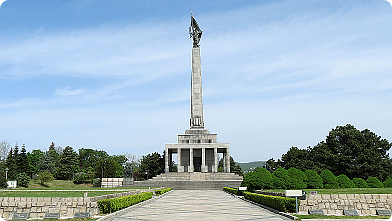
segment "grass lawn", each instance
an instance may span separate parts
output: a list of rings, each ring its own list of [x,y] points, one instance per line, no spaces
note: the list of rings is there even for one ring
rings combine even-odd
[[[88,193],[88,197],[91,197],[105,195],[116,193],[121,193],[118,191],[16,191],[11,190],[7,191],[0,191],[0,197],[84,197],[84,193],[86,192]],[[126,191],[121,191],[124,192]]]
[[[294,215],[302,220],[311,219],[388,219],[391,217],[387,216],[336,216],[318,215]]]
[[[392,188],[348,188],[346,189],[304,189],[304,191],[308,194],[310,194],[310,191],[317,191],[317,194],[391,194],[392,192]],[[284,194],[285,190],[283,189],[266,189],[263,191],[279,192],[283,192]]]

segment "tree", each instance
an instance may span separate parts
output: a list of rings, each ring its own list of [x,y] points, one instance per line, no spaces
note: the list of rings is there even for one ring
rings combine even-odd
[[[383,184],[384,188],[392,188],[392,179],[388,179],[384,181]]]
[[[141,172],[143,172],[147,173],[147,179],[151,179],[151,178],[164,172],[165,164],[164,156],[161,156],[159,153],[155,152],[154,153],[143,156],[140,163],[140,168]]]
[[[20,186],[28,188],[27,187],[29,186],[30,178],[26,173],[19,173],[16,177],[17,185]]]
[[[7,158],[9,151],[11,148],[10,144],[6,141],[5,140],[0,143],[0,161],[3,161],[4,162]]]
[[[315,167],[319,170],[326,169],[331,170],[332,173],[340,175],[341,174],[345,174],[351,179],[355,177],[360,177],[366,179],[370,176],[374,176],[382,180],[385,180],[392,170],[392,165],[388,153],[392,145],[391,143],[372,132],[367,129],[360,131],[353,126],[348,124],[345,126],[338,126],[330,132],[325,141],[321,142],[311,149],[311,159],[316,163]]]
[[[307,175],[308,188],[321,189],[323,188],[323,181],[319,174],[318,174],[313,170],[306,170],[305,173],[306,177]]]
[[[79,165],[82,170],[85,170],[90,167],[95,167],[97,162],[98,162],[101,160],[105,159],[109,156],[106,152],[102,150],[101,151],[90,149],[86,149],[82,148],[80,149],[79,150]]]
[[[366,181],[370,188],[383,188],[383,184],[375,177],[369,177]]]
[[[357,188],[369,188],[369,186],[365,180],[361,178],[353,178],[352,181]]]
[[[241,185],[246,187],[251,191],[263,189],[268,189],[273,188],[273,180],[272,176],[270,172],[264,168],[257,168],[256,170],[252,171],[249,172],[245,174],[242,182]]]
[[[281,167],[282,163],[279,158],[276,162],[272,157],[271,159],[267,160],[264,166],[264,168],[268,170],[269,172],[273,173],[277,168]]]
[[[283,168],[284,167],[279,167],[272,173],[273,181],[274,188],[281,189],[287,189],[289,186],[289,178],[288,171]]]
[[[31,174],[36,174],[40,171],[39,168],[40,161],[42,160],[43,156],[45,153],[43,151],[35,149],[30,154],[28,151],[27,156],[29,160],[30,166],[29,164]]]
[[[119,178],[123,177],[124,173],[123,167],[117,161],[112,158],[105,158],[107,159],[103,159],[96,163],[95,170],[94,168],[96,178]]]
[[[16,156],[18,156],[19,153],[18,146],[17,142],[13,150],[12,148],[11,148],[6,160],[6,168],[10,169],[9,170],[8,175],[8,179],[11,180],[15,180],[18,173],[17,159]]]
[[[320,177],[322,178],[323,182],[324,188],[329,189],[335,189],[339,187],[337,179],[335,175],[329,170],[325,170],[321,172]]]
[[[31,174],[29,159],[26,153],[25,144],[23,144],[20,153],[15,156],[16,158],[17,165],[18,169],[17,168],[18,173],[22,173]]]
[[[72,179],[74,174],[78,172],[78,156],[76,152],[74,151],[72,147],[68,146],[64,148],[63,152],[60,157],[60,166],[58,171],[56,175],[57,179],[68,180]]]
[[[355,188],[355,185],[346,175],[342,174],[338,176],[337,177],[338,183],[340,188]]]
[[[44,184],[51,181],[55,179],[54,178],[52,174],[53,173],[51,173],[48,171],[42,171],[44,172],[39,172],[38,175],[38,180],[40,180],[41,185],[46,186],[48,185],[46,184]]]
[[[310,146],[306,149],[298,149],[298,147],[291,147],[289,151],[287,151],[287,153],[282,155],[281,159],[281,166],[285,168],[286,169],[292,168],[293,167],[302,171],[305,171],[309,169],[313,169],[315,167],[314,163],[310,158]]]
[[[286,171],[288,171],[289,179],[288,188],[291,189],[306,189],[308,185],[307,184],[307,178],[304,172],[296,168],[292,167],[291,168]]]

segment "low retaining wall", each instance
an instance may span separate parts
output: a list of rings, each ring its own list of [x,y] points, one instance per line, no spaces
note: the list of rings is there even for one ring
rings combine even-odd
[[[306,199],[300,201],[300,214],[308,214],[308,209],[322,209],[325,214],[338,215],[342,215],[344,210],[357,210],[358,213],[364,215],[376,215],[376,210],[391,210],[392,206],[392,194],[322,194],[318,195],[307,195]]]
[[[97,201],[104,199],[116,198],[118,197],[132,195],[144,192],[154,191],[161,188],[147,190],[136,190],[129,192],[125,192],[101,196],[91,197],[67,197],[69,198],[61,197],[0,197],[0,216],[4,218],[11,218],[14,213],[18,212],[26,213],[30,213],[30,218],[40,218],[44,217],[46,213],[60,213],[60,217],[73,217],[76,212],[90,212],[90,216],[98,215],[100,211],[98,207]]]

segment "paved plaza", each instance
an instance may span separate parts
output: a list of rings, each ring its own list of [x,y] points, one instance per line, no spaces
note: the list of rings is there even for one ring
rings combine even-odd
[[[161,221],[165,220],[223,220],[227,221],[232,220],[274,220],[278,221],[291,219],[281,216],[232,196],[222,191],[216,190],[175,190],[168,193],[159,199],[153,200],[142,205],[134,207],[126,212],[110,218],[109,220],[118,221],[151,220]]]

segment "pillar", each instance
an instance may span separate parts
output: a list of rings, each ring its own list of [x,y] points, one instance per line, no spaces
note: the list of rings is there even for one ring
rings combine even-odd
[[[193,156],[193,148],[190,148],[190,154],[189,155],[190,159],[189,163],[190,161],[189,170],[187,171],[191,172],[194,172]]]
[[[181,148],[178,148],[177,152],[177,156],[178,160],[177,158],[178,164],[178,172],[184,172],[184,168],[181,166]]]
[[[169,171],[169,160],[170,156],[169,153],[169,149],[167,148],[165,148],[165,173],[168,173]]]
[[[205,148],[202,148],[202,159],[201,172],[208,172],[208,167],[206,170],[206,164],[205,166],[206,158],[205,160],[206,155],[205,152]]]
[[[218,157],[217,148],[214,148],[214,167],[213,172],[216,172],[214,173],[218,172]]]
[[[225,172],[230,173],[230,155],[229,148],[226,148],[226,154],[225,158],[226,168]]]

